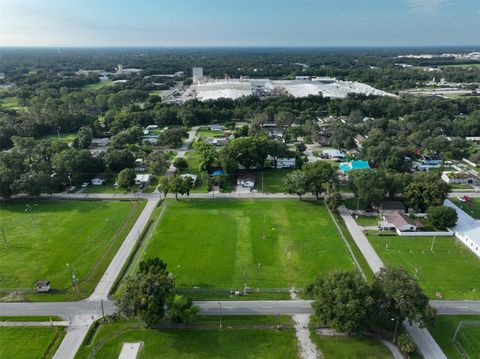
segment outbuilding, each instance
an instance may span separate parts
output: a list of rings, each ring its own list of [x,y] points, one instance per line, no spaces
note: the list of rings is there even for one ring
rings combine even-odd
[[[149,183],[151,175],[149,174],[137,174],[135,178],[135,184],[138,185],[145,185]]]
[[[105,183],[105,179],[102,177],[96,176],[98,177],[93,178],[91,181],[92,185],[103,185]]]
[[[35,285],[37,292],[49,292],[50,288],[50,282],[48,281],[37,281],[36,285]]]

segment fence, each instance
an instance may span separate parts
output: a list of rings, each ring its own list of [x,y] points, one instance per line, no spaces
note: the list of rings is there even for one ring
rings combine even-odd
[[[396,231],[399,236],[408,237],[432,236],[444,237],[449,236],[453,236],[454,232],[450,230],[446,231],[428,231],[408,232],[404,232],[400,231],[397,229]]]
[[[462,357],[469,359],[471,354],[475,354],[477,353],[468,352],[469,348],[465,348],[465,344],[474,347],[479,347],[480,338],[475,337],[475,334],[464,333],[469,328],[480,328],[480,320],[462,320],[458,326],[452,338],[452,341],[458,350],[462,355]]]

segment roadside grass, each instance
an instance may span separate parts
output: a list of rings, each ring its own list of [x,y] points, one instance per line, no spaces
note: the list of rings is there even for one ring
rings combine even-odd
[[[433,299],[480,299],[480,263],[477,257],[460,243],[452,237],[436,237],[433,252],[430,250],[433,237],[414,237],[384,236],[369,234],[368,239],[385,264],[404,267],[410,274],[415,276],[418,270],[418,282],[428,296]]]
[[[144,207],[145,202],[121,201],[47,201],[11,201],[2,203],[0,210],[1,225],[7,245],[0,248],[0,282],[3,300],[33,300],[44,301],[77,299],[77,294],[71,290],[71,277],[67,263],[75,271],[79,282],[80,299],[90,294]],[[52,289],[50,293],[36,293],[33,289],[37,280],[50,280]],[[12,296],[8,294],[13,289],[26,293]],[[26,203],[33,207],[29,213],[25,212]]]
[[[139,358],[165,358],[188,359],[232,358],[267,358],[272,359],[279,358],[297,358],[297,341],[294,330],[279,330],[264,326],[277,322],[273,316],[268,318],[245,316],[240,317],[222,316],[223,330],[219,329],[219,318],[215,316],[207,319],[201,318],[195,321],[205,322],[206,328],[194,329],[147,329],[137,322],[131,321],[116,322],[111,324],[100,325],[95,334],[91,343],[82,345],[75,358],[88,358],[95,347],[95,358],[118,358],[124,342],[142,342],[143,346],[140,351]],[[281,322],[290,321],[289,318],[280,317]]]
[[[472,320],[479,321],[479,325],[474,327],[472,326],[464,326],[457,335],[456,339],[467,354],[470,359],[480,359],[480,315],[442,315],[437,317],[434,325],[427,328],[428,329],[447,357],[453,359],[459,359],[464,358],[452,340],[454,334],[458,326],[462,320]]]
[[[100,81],[96,83],[90,84],[84,86],[83,89],[91,91],[95,91],[105,87],[114,85],[112,81],[113,80],[107,80],[103,81]]]
[[[0,327],[0,358],[16,359],[35,358],[52,358],[56,350],[62,341],[65,334],[65,329],[56,327],[52,328],[48,327]]]
[[[224,132],[222,131],[212,131],[207,128],[209,127],[201,127],[197,132],[196,138],[203,137],[224,137]]]
[[[288,173],[290,173],[295,169],[267,169],[262,171],[256,171],[255,174],[256,177],[254,189],[260,192],[271,193],[284,193],[282,181]]]
[[[125,194],[134,192],[131,190],[127,190],[114,185],[116,180],[115,181],[115,177],[111,177],[102,185],[94,185],[90,184],[84,189],[83,189],[82,193],[86,194],[109,193],[118,193]],[[137,186],[132,187],[136,189],[139,187]]]
[[[379,216],[371,216],[373,217],[365,216],[358,216],[354,217],[357,223],[361,226],[377,226],[379,221]]]
[[[183,288],[187,287],[238,289],[243,287],[245,275],[250,287],[270,288],[279,288],[302,287],[313,281],[319,274],[342,269],[350,270],[354,268],[353,262],[330,217],[322,202],[312,201],[284,200],[183,200],[178,202],[167,199],[165,211],[153,239],[145,252],[145,258],[158,256],[166,262],[175,275],[178,287]]]
[[[64,320],[60,317],[56,316],[0,316],[0,321],[5,322],[40,322],[44,321],[47,322],[51,320],[54,321],[62,321]]]
[[[362,337],[354,336],[322,336],[317,334],[314,328],[310,328],[310,337],[317,347],[319,351],[321,351],[325,358],[358,359],[356,358],[369,359],[392,358],[391,352],[389,350],[383,343],[375,339],[363,336]]]
[[[462,202],[455,198],[454,199],[450,199],[452,202],[464,211],[474,218],[480,220],[480,198],[472,198],[472,200],[468,202]]]

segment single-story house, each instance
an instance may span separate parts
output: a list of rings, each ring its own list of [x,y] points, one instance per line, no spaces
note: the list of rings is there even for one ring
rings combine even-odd
[[[421,230],[424,226],[419,222],[412,219],[407,215],[401,212],[396,211],[383,214],[383,220],[379,222],[378,227],[381,230],[396,230],[402,232],[415,232]]]
[[[253,188],[255,185],[255,177],[250,175],[243,175],[237,177],[237,185],[241,185],[243,187]]]
[[[149,131],[152,130],[158,129],[160,127],[157,125],[148,125],[145,129]]]
[[[191,178],[193,182],[194,185],[196,183],[197,175],[191,174],[187,174],[189,173],[185,174],[183,174],[179,176],[183,178],[187,177]]]
[[[322,157],[334,160],[344,160],[346,156],[345,153],[337,149],[327,149],[322,151]]]
[[[405,212],[406,208],[405,206],[402,202],[398,201],[383,201],[379,207],[380,208],[376,208],[382,213],[395,212]]]
[[[344,162],[339,164],[339,168],[342,173],[345,174],[352,170],[356,170],[369,169],[370,167],[368,161],[360,160],[353,160],[349,162]]]
[[[135,178],[135,184],[138,185],[145,185],[149,183],[151,175],[149,174],[137,174]]]
[[[212,124],[214,125],[209,125],[208,127],[210,131],[222,131],[224,130],[224,126],[220,125]]]
[[[146,164],[143,159],[139,159],[141,158],[135,160],[135,171],[142,172],[146,170]]]
[[[222,146],[227,144],[228,140],[227,138],[213,138],[213,139],[211,143],[216,146]]]
[[[276,163],[276,167],[277,169],[284,168],[294,168],[296,165],[296,158],[294,157],[290,158],[277,158]]]
[[[450,171],[452,172],[443,172],[441,176],[441,179],[445,182],[451,184],[472,184],[476,181],[475,177],[469,174],[469,173],[454,171]]]
[[[98,176],[97,176],[91,179],[92,186],[93,185],[103,185],[105,182],[106,181],[105,178]]]
[[[36,285],[35,285],[37,292],[48,292],[50,289],[50,282],[48,281],[37,281]]]
[[[108,145],[110,141],[110,138],[93,138],[91,142],[91,146],[96,147],[104,147]]]

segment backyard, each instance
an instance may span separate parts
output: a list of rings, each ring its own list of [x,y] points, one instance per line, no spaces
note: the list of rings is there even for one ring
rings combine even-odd
[[[435,237],[432,253],[431,248],[434,237],[411,237],[368,235],[368,239],[383,261],[388,265],[402,266],[411,274],[418,277],[419,283],[429,297],[433,299],[480,299],[480,263],[477,257],[460,243],[451,237]]]
[[[480,359],[480,315],[449,315],[447,316],[437,316],[436,320],[434,325],[428,328],[432,335],[449,359],[461,359],[466,357],[461,354],[462,349],[467,354],[469,359]],[[464,323],[458,332],[454,343],[452,339],[461,321],[464,321]]]
[[[256,177],[256,181],[254,189],[260,192],[271,193],[283,193],[284,191],[282,181],[288,173],[292,172],[294,169],[268,169],[270,170],[259,171],[255,172]]]
[[[249,287],[278,288],[302,287],[314,280],[317,275],[334,270],[354,268],[351,258],[322,202],[290,200],[193,200],[176,202],[167,199],[162,219],[150,244],[146,250],[145,257],[159,257],[165,261],[174,273],[178,287],[227,288],[242,288],[245,277]]]
[[[86,297],[93,289],[144,206],[144,202],[118,201],[13,201],[3,203],[0,210],[2,237],[0,256],[0,286],[4,300],[68,300],[77,299],[77,295],[71,290],[71,276],[75,273],[79,281],[80,297]],[[37,280],[49,280],[52,290],[47,294],[38,294],[32,291]],[[12,289],[16,289],[26,294],[10,296]]]
[[[271,328],[265,328],[261,321],[268,321],[275,324],[275,318],[269,317],[245,317],[240,319],[248,328],[239,328],[238,317],[223,316],[224,330],[219,330],[217,316],[208,320],[204,327],[197,329],[147,329],[137,322],[119,322],[100,326],[97,330],[91,344],[81,346],[76,358],[88,358],[92,350],[99,342],[103,343],[93,357],[98,358],[118,358],[121,349],[124,342],[144,342],[138,358],[167,358],[184,359],[239,358],[297,358],[297,341],[293,330],[279,330]],[[290,321],[290,318],[282,317],[281,321]],[[216,322],[208,323],[212,319]]]
[[[64,328],[36,327],[0,327],[0,358],[11,359],[44,358],[51,358],[57,349],[65,334]]]

